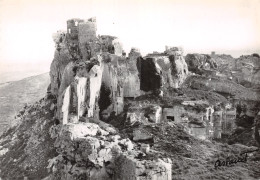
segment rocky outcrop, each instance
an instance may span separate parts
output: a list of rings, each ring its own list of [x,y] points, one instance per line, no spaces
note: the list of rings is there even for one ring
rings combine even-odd
[[[122,112],[123,111],[124,103],[124,90],[123,90],[125,82],[127,70],[125,60],[125,59],[126,58],[115,55],[110,54],[106,54],[104,57],[104,62],[105,60],[103,71],[102,82],[99,101],[100,115],[101,119],[106,121],[108,117],[112,114],[116,115]]]
[[[63,120],[63,122],[78,122],[80,118],[85,121],[83,117],[100,117],[105,109],[108,113],[114,112],[117,114],[121,112],[123,108],[123,92],[125,75],[122,75],[127,71],[125,61],[122,57],[122,45],[117,37],[109,36],[96,36],[96,18],[91,18],[87,20],[77,19],[71,19],[67,21],[67,32],[58,32],[53,37],[57,47],[56,53],[50,70],[51,79],[50,92],[57,97],[57,112],[56,117]],[[102,103],[97,104],[100,96]],[[109,103],[104,103],[108,98]]]
[[[187,85],[191,88],[194,89],[204,90],[209,91],[213,91],[236,99],[247,100],[258,101],[259,99],[259,90],[254,89],[246,88],[229,80],[224,80],[216,78],[211,77],[195,76],[190,76],[185,83]]]
[[[221,72],[229,70],[230,72],[230,70],[234,70],[236,67],[236,59],[231,56],[232,55],[222,54],[211,54],[210,56],[216,63],[219,71]]]
[[[188,70],[187,65],[182,55],[182,51],[181,51],[177,48],[176,50],[176,48],[166,54],[165,53],[161,54],[150,54],[143,58],[139,58],[138,61],[138,68],[140,76],[140,89],[147,92],[150,91],[156,92],[157,91],[165,92],[169,88],[178,88],[183,83],[186,78],[188,74]]]
[[[103,66],[101,61],[99,66],[95,64],[99,64],[99,61],[94,60],[90,62],[78,61],[69,63],[65,70],[63,74],[62,84],[59,91],[57,110],[57,117],[60,118],[65,116],[63,114],[69,113],[67,114],[72,115],[72,119],[77,116],[76,121],[78,121],[80,117],[86,116],[89,117],[94,117],[94,112],[95,102],[99,94],[101,84],[102,74],[102,70]],[[69,95],[65,93],[70,91]],[[63,111],[66,109],[68,111]],[[65,102],[66,108],[64,105]],[[64,119],[66,122],[68,121]]]
[[[141,94],[140,89],[140,77],[139,79],[140,74],[138,72],[138,68],[137,59],[141,57],[141,54],[138,48],[132,48],[130,52],[126,61],[127,71],[127,72],[124,83],[124,88],[123,86],[124,92],[124,97],[136,97],[140,95]]]
[[[66,44],[66,33],[64,32],[57,32],[57,33],[53,35],[53,39],[56,45],[56,48],[53,61],[52,62],[50,68],[50,74],[51,86],[50,84],[51,89],[51,93],[56,96],[58,96],[59,87],[60,87],[64,70],[67,65],[71,60],[71,56],[68,48]]]
[[[211,55],[211,58],[215,60],[218,66],[218,72],[214,76],[218,75],[217,76],[223,79],[228,79],[233,81],[234,82],[242,85],[249,88],[258,88],[260,87],[259,78],[260,74],[259,70],[260,66],[259,61],[259,57],[254,55],[251,55],[241,56],[238,58],[233,58],[232,56],[222,54],[224,55]]]
[[[59,70],[62,75],[55,79],[61,83],[56,84],[53,80],[51,86],[58,100],[57,109],[57,118],[62,119],[65,123],[69,122],[88,121],[89,117],[99,118],[105,121],[110,117],[120,114],[123,110],[124,106],[124,98],[130,98],[139,96],[143,91],[148,92],[155,92],[161,95],[169,88],[178,88],[184,81],[188,73],[187,66],[182,55],[182,49],[178,48],[171,48],[166,51],[160,56],[155,56],[151,55],[143,59],[138,49],[133,48],[129,54],[128,58],[122,57],[122,47],[120,42],[116,37],[110,36],[102,36],[96,37],[96,20],[92,18],[88,20],[72,19],[67,21],[67,35],[59,35],[63,38],[54,38],[59,45],[62,43],[63,47],[68,51],[69,62],[64,67]],[[97,62],[94,68],[92,62]],[[91,74],[92,69],[97,70]],[[154,122],[160,122],[155,119]],[[55,68],[53,71],[57,71]]]
[[[112,54],[122,55],[122,45],[119,39],[115,37],[111,36],[102,36],[96,37],[96,18],[91,18],[87,20],[75,19],[71,19],[67,21],[67,32],[59,31],[53,35],[53,39],[56,45],[56,49],[54,59],[51,65],[50,71],[51,83],[51,90],[52,94],[58,96],[64,70],[68,63],[75,62],[73,61],[80,60],[87,61],[94,57],[97,58],[97,55],[103,52],[108,52]],[[68,73],[71,77],[74,74],[66,72],[65,76],[68,76]],[[60,91],[63,92],[64,88],[64,84]],[[68,67],[67,70],[71,68]]]
[[[239,68],[243,66],[244,65],[249,64],[256,68],[259,68],[260,66],[259,57],[251,55],[243,55],[241,56],[237,59],[236,64],[237,68]]]
[[[112,130],[108,128],[104,129],[100,128],[97,124],[89,123],[81,123],[77,124],[70,124],[54,127],[51,130],[52,137],[56,137],[55,146],[59,154],[59,155],[49,160],[48,169],[54,173],[48,178],[69,179],[79,179],[81,178],[97,180],[122,179],[143,179],[141,178],[151,179],[156,178],[171,179],[171,164],[159,159],[158,161],[140,160],[136,157],[142,152],[139,150],[134,150],[135,146],[129,139],[123,139]],[[131,152],[132,156],[127,155]]]
[[[199,74],[202,74],[203,72],[203,70],[213,70],[217,68],[217,64],[214,59],[212,59],[209,55],[199,54],[187,54],[185,58],[185,60],[188,66],[189,71]]]

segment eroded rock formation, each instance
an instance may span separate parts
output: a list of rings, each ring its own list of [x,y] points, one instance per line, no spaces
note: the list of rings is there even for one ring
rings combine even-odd
[[[159,94],[166,92],[167,89],[172,88],[179,88],[186,78],[188,74],[188,70],[187,65],[182,55],[181,49],[175,48],[169,50],[165,53],[157,54],[150,54],[143,58],[139,58],[137,64],[138,62],[138,68],[140,76],[140,89],[146,92],[150,91],[155,92],[159,92]]]
[[[56,117],[61,122],[61,125],[51,130],[52,137],[56,139],[55,145],[59,155],[51,160],[48,167],[54,173],[54,177],[69,178],[79,178],[83,176],[92,179],[122,179],[122,176],[136,178],[143,175],[149,179],[162,176],[171,180],[171,165],[160,160],[148,172],[146,166],[155,162],[145,161],[139,161],[135,158],[143,151],[137,152],[132,149],[136,146],[128,139],[121,139],[120,136],[115,134],[116,130],[99,120],[107,121],[123,112],[124,104],[124,98],[134,98],[141,95],[141,82],[140,77],[148,71],[140,71],[140,62],[138,61],[141,57],[139,50],[133,48],[126,59],[123,55],[123,51],[122,46],[118,38],[111,36],[100,36],[96,37],[96,21],[94,17],[88,20],[72,19],[67,21],[67,33],[64,32],[55,34],[54,39],[57,46],[56,55],[51,66],[51,74],[52,79],[50,87],[51,93],[57,97],[57,108]],[[172,55],[165,55],[167,62],[171,68],[166,72],[170,75],[172,83],[168,87],[178,87],[178,84],[182,83],[187,73],[187,67],[177,48]],[[160,122],[160,115],[162,110],[159,106],[155,116],[150,113],[149,117],[149,121],[156,123]],[[135,154],[132,159],[126,156],[130,150]],[[141,169],[136,168],[135,164],[145,164]],[[165,168],[164,172],[159,172],[161,168]],[[114,172],[121,167],[122,171]],[[129,165],[133,166],[128,172]],[[161,73],[159,79],[163,79]],[[161,67],[156,64],[157,69]],[[90,122],[95,122],[95,124],[89,123]],[[124,174],[121,173],[127,170]],[[150,81],[151,84],[155,83]]]
[[[50,72],[51,83],[48,89],[48,93],[41,105],[46,111],[32,111],[34,119],[41,118],[46,114],[50,120],[44,120],[42,126],[38,119],[36,126],[44,131],[44,137],[52,140],[53,151],[48,162],[44,161],[49,173],[45,179],[77,179],[106,180],[151,180],[155,179],[160,180],[181,179],[185,179],[183,173],[179,177],[178,163],[171,161],[176,159],[197,165],[193,163],[192,155],[198,159],[202,157],[204,163],[210,161],[207,159],[217,158],[210,151],[210,146],[218,147],[215,142],[213,146],[209,140],[205,145],[203,140],[221,139],[223,135],[231,136],[237,125],[248,124],[247,117],[238,124],[236,120],[245,116],[253,119],[256,115],[255,124],[255,137],[259,143],[259,117],[255,113],[260,111],[258,106],[259,96],[259,90],[242,86],[231,78],[235,77],[208,55],[188,54],[185,61],[183,54],[183,49],[178,47],[167,47],[163,53],[153,53],[142,57],[139,49],[133,47],[127,57],[123,50],[121,42],[117,37],[106,35],[96,36],[96,18],[91,18],[87,20],[77,19],[71,19],[67,21],[67,32],[59,31],[52,36],[56,45],[56,49]],[[29,145],[35,148],[45,156],[49,154],[42,151],[44,143],[41,142],[41,136],[31,136],[24,132],[25,127],[21,126],[22,132],[15,136],[21,136],[21,142],[14,137],[20,145],[29,136]],[[234,68],[241,65],[242,69],[252,62],[254,67],[258,67],[259,63],[250,57],[247,63],[237,60],[229,64],[237,63]],[[3,143],[5,147],[0,147],[0,157],[15,152],[9,146]],[[256,74],[242,70],[244,80],[257,84],[252,79]],[[4,168],[5,177],[15,177]],[[206,155],[199,151],[208,147]],[[13,161],[7,159],[3,161],[13,165]],[[23,158],[18,158],[18,162],[23,165]],[[32,122],[27,122],[27,118],[24,124],[32,126]],[[40,170],[34,169],[35,173],[31,177],[35,178],[35,174]],[[212,167],[205,167],[206,170],[212,171]],[[189,170],[193,173],[197,171],[196,168]],[[29,149],[26,155],[30,154],[33,150]],[[27,175],[21,175],[23,177],[27,179]],[[248,128],[253,126],[253,121]],[[29,169],[25,172],[30,174]],[[33,128],[34,133],[37,128]]]
[[[185,58],[185,60],[188,65],[189,72],[190,71],[199,74],[203,74],[203,70],[212,70],[217,69],[217,64],[209,55],[199,54],[187,54]]]

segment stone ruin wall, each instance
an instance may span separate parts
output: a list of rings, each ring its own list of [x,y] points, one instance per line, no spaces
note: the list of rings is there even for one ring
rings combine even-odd
[[[137,122],[147,125],[154,123],[161,123],[165,122],[182,124],[186,132],[191,135],[200,139],[217,139],[221,138],[221,134],[229,134],[233,131],[235,127],[236,111],[235,109],[220,108],[215,111],[213,106],[207,105],[206,101],[197,102],[199,101],[184,101],[183,103],[174,105],[170,107],[166,107],[155,104],[151,104],[147,105],[143,104],[137,104],[129,108],[127,114],[127,124],[133,124]],[[206,105],[203,108],[199,107],[201,103]],[[149,111],[144,110],[149,108]],[[198,108],[200,109],[198,112]]]
[[[178,123],[183,125],[185,131],[191,135],[200,139],[209,139],[213,138],[212,131],[211,133],[213,126],[212,120],[212,115],[214,111],[211,107],[207,107],[205,112],[197,112],[196,110],[188,109],[183,105],[177,105],[171,108],[163,108],[162,118],[169,121],[174,118],[174,122]],[[200,125],[192,123],[194,119],[198,120],[198,123],[200,123]]]

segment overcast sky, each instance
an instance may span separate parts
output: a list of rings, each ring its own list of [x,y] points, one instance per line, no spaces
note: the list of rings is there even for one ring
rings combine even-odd
[[[120,38],[127,53],[128,53],[131,47],[136,47],[140,49],[143,55],[150,52],[157,51],[164,51],[165,45],[182,46],[186,54],[194,52],[203,53],[209,53],[212,51],[219,53],[227,53],[236,56],[243,54],[250,54],[254,52],[260,53],[260,0],[146,0],[71,0],[0,0],[0,65],[6,63],[40,63],[47,64],[46,68],[49,69],[49,65],[53,58],[54,50],[54,45],[51,34],[61,29],[66,29],[66,20],[72,18],[80,18],[87,19],[96,15],[97,21],[98,34],[103,35],[114,35]]]

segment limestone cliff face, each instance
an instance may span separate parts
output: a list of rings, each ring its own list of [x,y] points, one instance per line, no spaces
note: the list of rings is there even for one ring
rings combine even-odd
[[[188,74],[188,67],[185,61],[185,60],[182,55],[182,52],[176,51],[174,55],[170,55],[169,58],[172,67],[172,71],[171,73],[173,81],[173,84],[170,84],[170,87],[179,88],[180,86],[185,80]]]
[[[55,34],[54,39],[56,43],[57,49],[56,55],[51,66],[51,93],[57,97],[57,112],[56,116],[59,120],[63,117],[64,122],[74,121],[78,122],[80,118],[93,117],[100,117],[103,121],[112,115],[120,114],[123,110],[124,104],[124,98],[135,98],[147,92],[159,93],[163,96],[163,92],[167,92],[168,88],[178,88],[184,81],[188,74],[188,68],[182,54],[182,49],[178,48],[171,48],[160,55],[149,55],[143,59],[138,49],[133,48],[126,59],[123,55],[123,51],[120,41],[116,37],[104,35],[96,37],[96,20],[92,18],[87,20],[73,19],[67,21],[67,33],[59,33]],[[94,88],[94,80],[91,84],[91,72],[96,61],[96,68],[100,69],[100,73],[95,72],[93,76],[98,78],[101,84]],[[82,78],[87,78],[84,83],[86,87],[81,87],[80,82]],[[87,95],[81,96],[82,91],[78,88],[82,88]]]
[[[212,69],[216,69],[217,68],[217,64],[214,59],[212,59],[209,55],[199,54],[187,54],[185,58],[185,60],[188,66],[189,71],[199,74],[200,74],[204,73],[201,71],[204,69],[208,70]]]
[[[110,116],[112,112],[116,115],[122,112],[123,110],[124,90],[123,90],[126,77],[127,70],[125,60],[125,58],[115,55],[110,54],[106,54],[105,58],[106,63],[104,65],[102,80],[102,83],[100,93],[99,104],[101,119],[105,120]]]
[[[62,79],[61,77],[61,82],[58,93],[58,97],[57,102],[58,112],[57,116],[60,117],[61,117],[60,111],[63,103],[63,100],[64,96],[63,96],[67,87],[74,81],[74,74],[73,72],[74,64],[73,62],[69,62],[65,68],[63,72]]]
[[[138,61],[138,67],[140,76],[141,90],[146,91],[167,91],[168,88],[178,88],[183,83],[186,78],[188,74],[188,68],[186,63],[182,55],[182,52],[177,49],[177,50],[174,49],[171,53],[165,54],[167,53],[161,54],[150,54],[143,58],[139,58]]]
[[[130,86],[124,86],[125,77],[127,77],[125,73],[129,72],[126,67],[126,61],[122,56],[123,49],[120,40],[116,37],[104,35],[96,37],[96,21],[94,17],[87,20],[77,19],[71,19],[67,21],[67,32],[59,31],[53,35],[54,42],[56,43],[56,50],[54,59],[51,65],[50,72],[51,80],[50,91],[57,99],[57,110],[56,117],[61,120],[64,115],[68,113],[65,117],[74,119],[72,114],[76,114],[81,113],[81,116],[94,116],[98,117],[103,111],[108,109],[109,114],[114,111],[117,114],[121,112],[122,108],[118,109],[117,107],[123,107],[123,89],[129,88]],[[100,88],[103,101],[107,98],[109,102],[108,104],[104,103],[98,103]],[[83,78],[86,78],[83,84],[81,83]],[[99,114],[99,104],[101,106],[101,110]],[[65,103],[67,107],[63,107]],[[83,95],[80,94],[84,91]],[[77,114],[78,119],[80,118]]]
[[[139,49],[135,48],[132,48],[128,56],[128,58],[126,61],[127,71],[126,78],[124,84],[124,97],[136,97],[140,95],[140,77],[139,79],[140,73],[139,75],[138,70],[137,59],[142,56],[141,55]]]
[[[71,60],[71,56],[68,48],[66,42],[66,33],[64,32],[58,32],[53,35],[53,39],[55,43],[56,47],[56,48],[53,61],[52,62],[50,68],[50,74],[51,86],[50,84],[52,94],[58,96],[59,92],[59,88],[61,84],[63,73],[64,70],[67,65]]]

